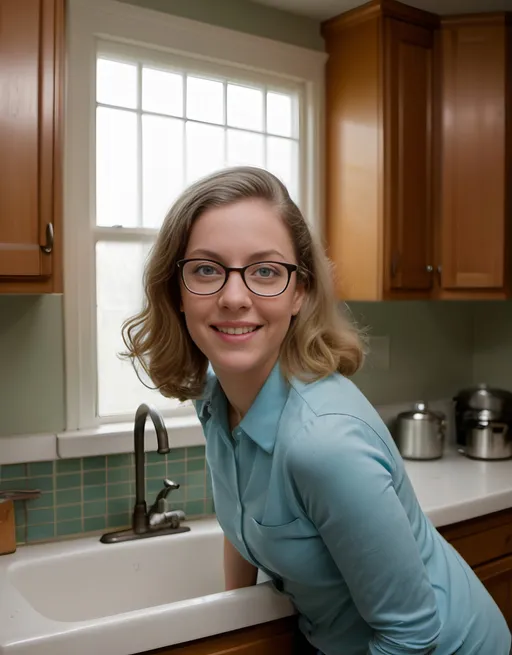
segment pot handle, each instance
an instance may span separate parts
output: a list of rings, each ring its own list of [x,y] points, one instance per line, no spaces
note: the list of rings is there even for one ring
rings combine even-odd
[[[494,423],[496,424],[492,424],[493,433],[496,432],[500,433],[505,437],[507,436],[508,428],[508,424],[502,423]]]

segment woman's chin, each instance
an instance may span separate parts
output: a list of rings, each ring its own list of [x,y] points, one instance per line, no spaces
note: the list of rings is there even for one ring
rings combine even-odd
[[[239,374],[248,373],[262,366],[262,358],[250,353],[231,353],[224,356],[210,358],[211,365],[217,373],[232,374]]]

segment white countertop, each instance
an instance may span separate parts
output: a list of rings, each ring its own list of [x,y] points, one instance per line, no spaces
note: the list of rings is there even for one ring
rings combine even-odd
[[[430,461],[405,461],[405,468],[414,488],[421,506],[434,525],[438,527],[466,520],[512,507],[512,460],[492,461],[482,461],[472,460],[462,455],[452,446],[446,450],[442,459]]]

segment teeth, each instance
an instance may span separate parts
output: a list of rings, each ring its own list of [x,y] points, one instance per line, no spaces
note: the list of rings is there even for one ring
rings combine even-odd
[[[249,333],[254,331],[258,328],[254,327],[247,327],[233,328],[229,328],[217,327],[218,330],[223,333],[233,335],[239,335]]]

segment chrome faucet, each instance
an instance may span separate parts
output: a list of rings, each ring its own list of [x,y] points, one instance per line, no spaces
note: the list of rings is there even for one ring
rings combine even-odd
[[[180,522],[186,518],[184,512],[179,510],[167,511],[167,497],[171,491],[180,488],[179,484],[166,479],[163,481],[164,487],[158,494],[148,512],[145,497],[145,464],[144,460],[145,430],[146,418],[150,417],[154,425],[158,445],[157,452],[164,455],[170,452],[168,436],[162,416],[155,407],[144,403],[139,406],[136,412],[134,427],[135,479],[136,489],[136,495],[132,518],[132,529],[124,530],[103,534],[100,540],[103,543],[116,543],[166,534],[174,534],[189,531],[189,527],[180,526]]]

